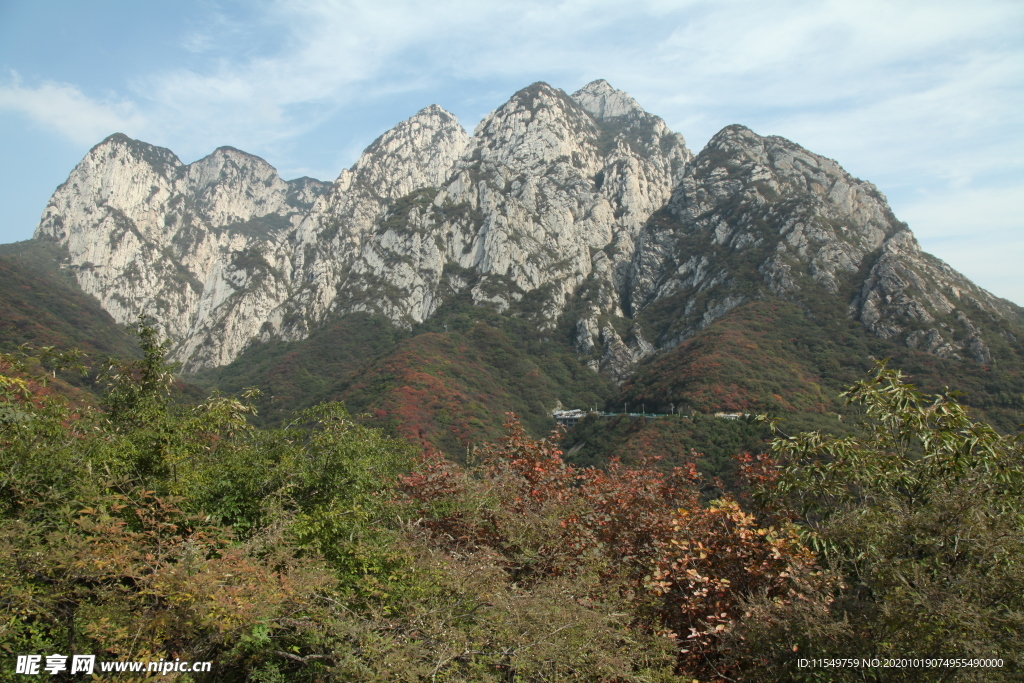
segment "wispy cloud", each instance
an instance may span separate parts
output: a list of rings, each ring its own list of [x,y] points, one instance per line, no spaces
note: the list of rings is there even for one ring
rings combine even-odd
[[[544,78],[569,89],[597,76],[607,78],[700,143],[724,123],[768,124],[817,138],[860,139],[891,151],[902,133],[913,139],[935,129],[959,136],[964,128],[993,128],[1017,117],[1024,83],[1024,6],[1018,2],[892,2],[713,0],[619,2],[614,0],[521,1],[437,0],[430,4],[409,0],[266,0],[237,9],[211,4],[192,32],[177,39],[182,51],[194,56],[182,66],[138,77],[112,100],[89,99],[70,84],[6,85],[2,102],[70,135],[84,136],[110,122],[146,120],[164,141],[223,138],[265,144],[302,136],[342,109],[396,93],[433,90],[453,81]]]
[[[935,124],[966,126],[1006,95],[1006,85],[1020,84],[1024,50],[1018,27],[1024,23],[1024,5],[1006,2],[971,3],[803,2],[766,3],[749,0],[625,3],[603,0],[518,3],[442,0],[428,4],[410,1],[310,0],[257,4],[258,15],[233,20],[220,14],[210,26],[183,38],[182,45],[209,58],[199,67],[154,74],[133,84],[140,102],[166,113],[164,126],[186,128],[195,120],[265,139],[301,135],[344,106],[396,92],[431,89],[447,81],[545,77],[569,88],[602,76],[634,93],[650,109],[673,121],[713,124],[728,112],[809,127],[813,115],[826,122],[849,112],[864,126],[885,121],[912,94],[932,93],[941,108],[955,107],[955,115]],[[956,86],[979,65],[1002,74],[1004,92],[985,91],[980,99],[959,98]],[[702,142],[713,130],[683,131]]]
[[[54,131],[76,144],[93,144],[112,132],[119,131],[138,135],[146,128],[146,118],[132,101],[112,99],[102,100],[90,98],[73,85],[48,81],[35,85],[23,85],[17,73],[11,72],[7,84],[0,85],[0,110],[14,111],[25,115],[38,127]]]

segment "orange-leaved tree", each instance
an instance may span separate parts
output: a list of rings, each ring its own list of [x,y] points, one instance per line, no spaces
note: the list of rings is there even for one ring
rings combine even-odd
[[[556,434],[540,441],[529,438],[513,414],[508,417],[505,437],[481,450],[475,464],[462,468],[436,454],[425,454],[411,474],[402,479],[402,492],[432,546],[459,556],[476,553],[503,567],[508,581],[526,589],[550,576],[572,576],[583,582],[576,597],[601,610],[601,598],[614,591],[630,608],[632,629],[664,635],[676,642],[676,672],[706,680],[725,679],[731,670],[720,650],[721,636],[742,619],[745,599],[756,594],[784,600],[806,593],[817,578],[813,555],[802,546],[789,526],[764,526],[729,498],[702,505],[698,493],[699,479],[693,462],[665,473],[645,462],[630,468],[614,460],[604,469],[577,469],[563,461]]]

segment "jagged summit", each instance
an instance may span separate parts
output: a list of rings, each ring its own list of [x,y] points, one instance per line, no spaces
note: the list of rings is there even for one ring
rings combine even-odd
[[[745,302],[772,297],[806,303],[827,298],[874,335],[936,354],[989,362],[991,335],[1010,334],[999,320],[1019,320],[1020,310],[976,287],[940,261],[920,252],[907,226],[896,219],[878,188],[850,176],[836,163],[777,136],[763,137],[740,125],[723,128],[695,158],[680,135],[605,80],[594,80],[571,95],[540,81],[522,89],[481,121],[471,137],[450,112],[431,104],[381,135],[332,184],[304,178],[284,182],[267,161],[227,146],[185,167],[171,151],[115,133],[92,149],[50,200],[35,235],[66,246],[78,283],[122,323],[148,312],[161,320],[187,370],[226,364],[255,340],[301,340],[334,315],[369,311],[407,328],[430,318],[445,302],[460,298],[501,311],[528,313],[539,329],[551,330],[561,321],[573,329],[576,350],[591,367],[621,381],[639,361],[689,338]]]
[[[641,113],[646,113],[629,94],[614,88],[602,78],[589,83],[579,90],[572,94],[572,98],[589,113],[597,119],[607,119]]]
[[[676,344],[745,302],[771,295],[798,302],[836,296],[849,304],[849,314],[876,335],[944,356],[971,358],[981,363],[992,360],[974,319],[1016,318],[1013,307],[989,294],[939,260],[921,252],[907,225],[898,220],[875,185],[852,177],[835,162],[778,136],[762,137],[744,126],[732,125],[717,133],[689,166],[660,220],[649,222],[640,237],[630,293],[630,312],[642,318],[645,308],[666,300],[685,302],[680,315],[663,327],[657,342],[662,347]]]
[[[454,121],[458,121],[456,116],[439,105],[434,103],[420,109],[412,118],[423,116],[435,115],[448,118]]]
[[[386,132],[369,145],[350,170],[351,174],[369,187],[373,187],[380,196],[392,199],[406,194],[419,187],[438,184],[444,180],[451,166],[451,160],[461,155],[470,138],[453,114],[436,105],[430,105]]]
[[[217,155],[232,156],[238,155],[236,156],[260,158],[254,155],[229,145],[223,145],[216,148],[208,157]]]
[[[162,154],[166,153],[177,159],[177,157],[171,150],[148,143],[131,137],[119,131],[108,136],[94,146],[93,149],[115,146],[126,146],[136,151],[152,150]]]

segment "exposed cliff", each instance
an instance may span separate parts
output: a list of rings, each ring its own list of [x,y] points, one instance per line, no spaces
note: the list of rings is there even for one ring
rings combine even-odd
[[[287,287],[273,261],[288,233],[306,213],[314,199],[326,190],[326,184],[305,178],[285,183],[270,165],[258,158],[225,146],[186,167],[172,152],[115,134],[95,146],[51,197],[36,232],[36,238],[48,238],[67,248],[81,288],[96,297],[115,319],[126,324],[142,313],[154,315],[177,346],[176,356],[193,364],[221,364],[233,358],[260,329],[269,314],[287,297]],[[215,334],[216,344],[204,343]]]
[[[741,126],[731,126],[717,133],[689,167],[668,205],[645,226],[635,250],[627,306],[630,315],[657,327],[657,345],[670,349],[744,302],[774,296],[807,305],[812,299],[832,298],[875,335],[944,356],[967,357],[983,363],[992,360],[978,327],[983,318],[994,333],[1005,334],[999,320],[1017,321],[1019,308],[980,289],[940,260],[921,252],[907,225],[897,220],[876,186],[850,176],[838,164],[779,137],[762,137]],[[666,308],[676,312],[665,317]]]
[[[683,342],[744,302],[776,296],[797,303],[828,297],[873,334],[944,357],[991,361],[987,334],[1011,335],[1021,310],[976,287],[939,260],[921,252],[906,225],[896,219],[875,186],[849,176],[839,165],[778,137],[762,137],[741,126],[730,126],[715,136],[695,159],[680,135],[605,81],[596,81],[570,95],[541,82],[525,88],[479,123],[472,137],[441,107],[429,106],[384,134],[330,185],[306,178],[286,182],[262,159],[226,147],[186,167],[171,152],[117,134],[96,145],[51,198],[35,235],[66,247],[81,286],[121,323],[147,312],[158,318],[177,345],[174,354],[190,370],[226,364],[253,340],[303,339],[332,315],[362,311],[380,315],[405,328],[427,320],[445,302],[460,295],[499,311],[517,311],[528,303],[540,329],[551,329],[568,313],[576,350],[590,366],[621,382],[643,358]]]
[[[444,296],[470,287],[473,301],[505,310],[528,292],[541,292],[545,320],[551,325],[581,284],[594,272],[602,287],[601,311],[621,315],[618,291],[626,281],[634,240],[645,220],[668,199],[690,156],[682,137],[668,130],[663,121],[645,112],[627,96],[598,80],[571,97],[542,83],[525,88],[480,123],[464,154],[455,163],[446,182],[395,203],[365,246],[339,303],[344,310],[375,310],[399,322],[418,322],[430,315]]]

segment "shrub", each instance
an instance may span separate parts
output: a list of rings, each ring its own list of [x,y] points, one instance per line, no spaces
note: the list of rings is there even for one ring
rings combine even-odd
[[[815,432],[775,440],[768,458],[746,462],[747,473],[757,484],[758,499],[766,509],[789,515],[800,524],[803,537],[840,581],[834,592],[808,604],[777,602],[763,597],[750,601],[744,628],[733,634],[735,647],[756,654],[763,667],[751,680],[814,679],[823,674],[797,670],[793,649],[808,657],[1002,658],[1004,666],[998,669],[896,669],[885,672],[888,680],[933,680],[940,674],[952,680],[1019,680],[1024,649],[1024,470],[1024,443],[1021,436],[1001,436],[986,424],[971,420],[952,394],[922,395],[899,373],[880,364],[871,378],[856,383],[845,395],[868,415],[864,437],[835,438]],[[827,680],[862,680],[863,671],[831,671]]]

